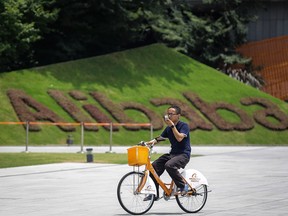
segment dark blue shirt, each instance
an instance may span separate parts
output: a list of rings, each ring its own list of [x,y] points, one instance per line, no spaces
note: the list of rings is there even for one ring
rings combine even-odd
[[[170,154],[181,154],[185,153],[190,159],[191,151],[190,140],[190,136],[189,134],[190,130],[188,124],[184,122],[179,121],[175,126],[179,132],[180,133],[182,133],[186,135],[187,136],[183,138],[181,142],[178,142],[173,133],[172,128],[171,129],[168,125],[162,133],[161,136],[165,138],[168,138],[171,144],[171,150]]]

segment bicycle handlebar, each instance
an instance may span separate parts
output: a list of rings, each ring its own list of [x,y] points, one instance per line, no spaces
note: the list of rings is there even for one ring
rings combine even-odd
[[[157,137],[154,139],[150,141],[148,141],[153,143],[149,144],[148,143],[149,142],[142,141],[139,142],[138,145],[149,147],[151,150],[155,144],[162,141],[166,140],[166,138],[160,136],[158,137]]]
[[[142,141],[141,140],[138,144],[138,145],[148,147],[150,147],[155,144],[148,145],[148,142]]]

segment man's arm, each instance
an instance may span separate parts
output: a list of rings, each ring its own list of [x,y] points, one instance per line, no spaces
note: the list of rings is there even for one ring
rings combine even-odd
[[[172,129],[172,131],[177,141],[180,142],[186,137],[187,137],[187,135],[183,133],[180,133],[177,129],[174,124],[171,126],[170,126]]]
[[[169,119],[168,119],[165,121],[167,125],[171,128],[174,135],[177,141],[180,142],[186,137],[187,137],[187,135],[183,133],[180,133],[177,129],[173,122]]]
[[[147,142],[148,145],[155,144],[161,141],[163,141],[167,139],[161,136],[159,136]]]

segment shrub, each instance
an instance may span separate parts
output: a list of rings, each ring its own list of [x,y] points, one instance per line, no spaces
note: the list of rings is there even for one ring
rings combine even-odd
[[[23,91],[14,89],[10,89],[6,92],[14,109],[20,121],[24,122],[28,121],[29,122],[42,121],[44,120],[54,122],[65,122],[65,120],[61,118],[56,114],[52,111],[40,103],[35,100],[30,96],[25,94]],[[63,126],[59,125],[58,127],[60,128],[64,131],[70,132],[75,130],[75,127],[71,126]],[[37,125],[32,124],[34,125],[29,125],[29,131],[39,131],[42,129]],[[26,124],[25,127],[26,129]]]
[[[265,108],[264,110],[259,110],[255,112],[253,116],[256,122],[269,129],[274,130],[280,131],[285,130],[288,128],[288,119],[287,115],[283,112],[274,104],[266,99],[262,98],[248,97],[249,98],[244,98],[239,101],[244,105],[258,105]],[[278,121],[274,123],[270,121],[269,121],[268,117],[272,117]]]
[[[254,124],[251,118],[244,111],[237,107],[231,104],[223,103],[225,102],[208,103],[199,98],[197,95],[191,92],[185,92],[183,95],[196,107],[200,110],[203,114],[207,118],[220,130],[228,131],[235,130],[241,131],[250,130],[254,127]],[[227,122],[228,121],[224,119],[216,112],[221,109],[226,110],[235,114],[238,115],[241,121],[237,123]]]
[[[57,103],[73,118],[76,122],[88,122],[86,123],[93,122],[85,115],[84,115],[82,111],[65,96],[62,91],[56,90],[48,90],[48,94],[53,98],[54,98]],[[84,128],[87,130],[94,131],[98,131],[98,127],[93,125],[84,125]],[[78,95],[79,97],[79,94]]]

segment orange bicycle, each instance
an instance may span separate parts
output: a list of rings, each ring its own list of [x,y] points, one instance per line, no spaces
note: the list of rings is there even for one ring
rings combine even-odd
[[[189,188],[187,195],[181,197],[181,193],[177,191],[177,188],[173,180],[169,183],[164,183],[156,173],[150,161],[152,151],[154,144],[149,146],[144,141],[141,144],[128,149],[128,164],[134,167],[133,171],[123,176],[119,182],[117,189],[117,198],[122,208],[127,212],[134,215],[144,214],[150,210],[154,203],[154,198],[157,193],[155,184],[149,175],[150,172],[155,178],[159,185],[163,190],[163,197],[166,201],[170,200],[174,196],[175,196],[177,203],[182,210],[188,213],[195,213],[201,210],[204,206],[206,202],[208,194],[207,188],[208,184],[207,180],[202,173],[194,169],[185,170],[181,173],[184,181],[188,184]],[[144,198],[149,195],[153,198],[145,202]],[[139,166],[145,165],[144,171],[140,171]]]

